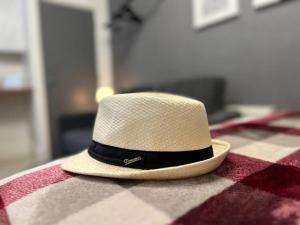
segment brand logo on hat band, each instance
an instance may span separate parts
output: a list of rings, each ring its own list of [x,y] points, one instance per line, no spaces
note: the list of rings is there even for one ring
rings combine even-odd
[[[127,149],[106,145],[93,141],[92,142],[88,150],[89,155],[93,158],[99,161],[109,164],[119,166],[146,170],[149,169],[155,169],[182,165],[196,162],[205,160],[213,157],[213,151],[212,146],[205,148],[196,150],[180,151],[169,151],[161,152],[153,151],[135,150]]]
[[[124,159],[123,161],[125,165],[130,165],[128,164],[134,163],[141,160],[142,159],[139,155],[139,157],[137,157],[130,159]]]

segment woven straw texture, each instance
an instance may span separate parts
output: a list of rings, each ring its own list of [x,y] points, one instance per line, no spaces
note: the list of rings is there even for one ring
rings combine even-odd
[[[100,103],[94,129],[93,139],[100,143],[117,147],[137,150],[156,151],[179,151],[201,149],[211,145],[211,138],[209,132],[206,112],[204,106],[201,102],[188,98],[174,95],[158,93],[134,93],[117,95],[104,98]]]
[[[206,160],[178,166],[145,170],[129,168],[110,165],[96,160],[90,157],[86,151],[66,159],[62,165],[63,169],[70,172],[88,175],[129,179],[174,179],[188,177],[207,173],[217,168],[222,162],[229,151],[230,145],[229,143],[216,140],[211,141],[206,111],[202,102],[188,98],[174,95],[158,93],[133,93],[116,95],[105,98],[100,102],[94,129],[93,140],[103,144],[128,149],[148,151],[187,151],[206,148],[212,145],[213,149],[213,157]]]

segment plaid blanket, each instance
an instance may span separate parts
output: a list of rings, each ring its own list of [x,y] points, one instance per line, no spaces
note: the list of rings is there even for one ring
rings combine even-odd
[[[232,145],[232,150],[222,165],[215,171],[206,175],[188,179],[168,181],[137,181],[110,179],[97,177],[81,176],[64,172],[60,167],[60,160],[51,163],[10,177],[0,182],[0,225],[53,224],[98,224],[113,225],[120,224],[141,225],[170,224],[174,225],[203,224],[220,224],[224,225],[245,224],[300,224],[300,112],[276,113],[264,118],[249,122],[224,124],[212,131],[212,136],[229,141]]]

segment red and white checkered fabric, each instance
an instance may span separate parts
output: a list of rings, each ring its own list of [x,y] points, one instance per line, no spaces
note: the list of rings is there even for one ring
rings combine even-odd
[[[206,175],[188,179],[169,181],[133,181],[84,176],[66,173],[60,169],[60,160],[0,181],[0,225],[21,225],[67,224],[99,224],[112,225],[121,224],[140,225],[171,224],[175,225],[218,224],[226,225],[243,224],[300,224],[300,112],[276,113],[262,119],[249,122],[226,124],[211,132],[213,136],[228,141],[232,144],[232,150],[222,165],[215,171]]]

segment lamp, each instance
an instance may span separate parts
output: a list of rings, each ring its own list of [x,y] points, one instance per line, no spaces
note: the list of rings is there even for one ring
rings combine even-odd
[[[100,102],[104,97],[109,96],[114,94],[114,91],[112,87],[106,86],[108,87],[101,87],[97,88],[96,93],[96,102]]]

